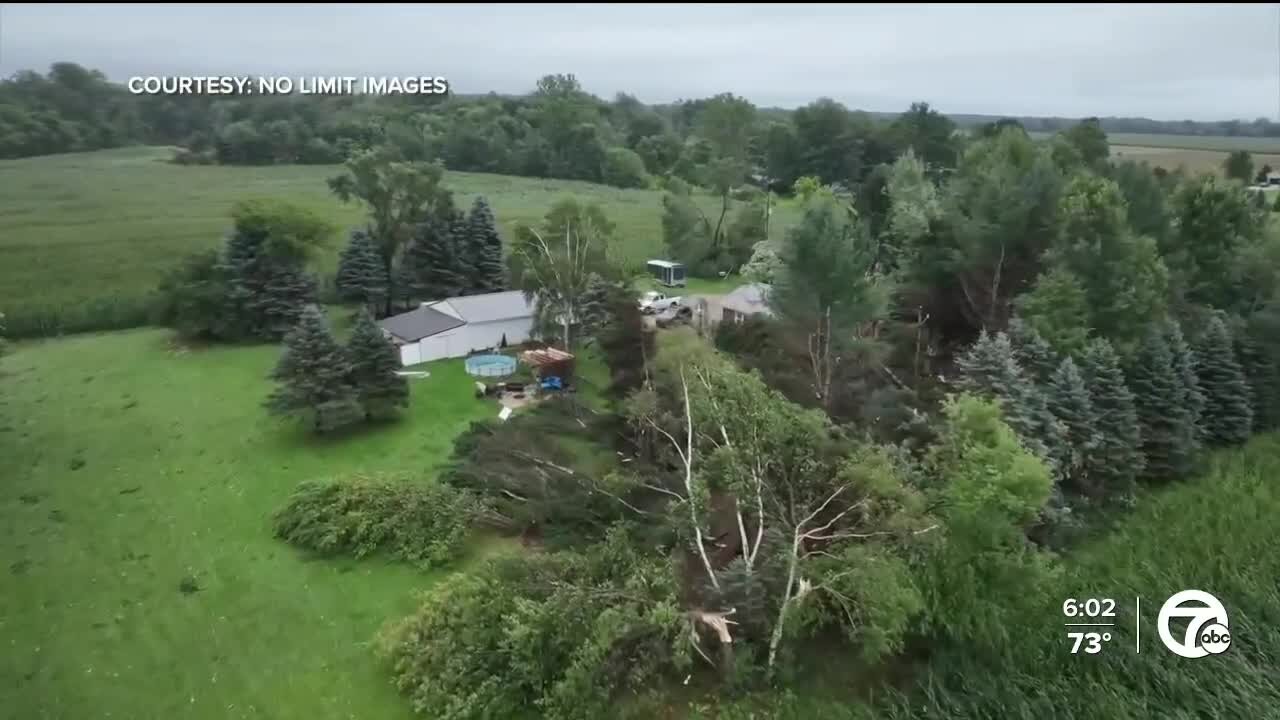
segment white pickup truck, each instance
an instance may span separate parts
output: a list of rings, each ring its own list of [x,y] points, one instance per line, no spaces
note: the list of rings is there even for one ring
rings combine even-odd
[[[657,313],[667,309],[678,307],[682,303],[683,298],[679,296],[668,296],[661,292],[655,291],[648,291],[641,296],[639,304],[642,313],[647,314]]]

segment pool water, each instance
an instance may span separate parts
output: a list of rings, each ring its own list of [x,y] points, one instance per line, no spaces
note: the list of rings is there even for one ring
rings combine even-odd
[[[465,370],[469,375],[479,377],[500,377],[513,374],[516,369],[516,359],[508,356],[494,354],[473,356],[465,360]]]

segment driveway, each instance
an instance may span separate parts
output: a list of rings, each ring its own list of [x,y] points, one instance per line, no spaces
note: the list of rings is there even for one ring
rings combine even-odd
[[[692,308],[695,314],[692,324],[696,327],[698,323],[698,311],[704,301],[708,327],[713,327],[721,321],[723,314],[723,300],[726,295],[720,294],[683,295],[684,304]],[[644,322],[646,329],[652,329],[656,327],[656,315],[644,315]]]

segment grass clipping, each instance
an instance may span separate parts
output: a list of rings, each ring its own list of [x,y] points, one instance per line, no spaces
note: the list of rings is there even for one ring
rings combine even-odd
[[[444,565],[455,559],[462,552],[471,521],[477,509],[476,501],[469,493],[442,484],[417,482],[401,478],[359,476],[333,481],[303,483],[274,518],[275,536],[299,547],[325,555],[348,554],[358,558],[382,553],[425,569]]]

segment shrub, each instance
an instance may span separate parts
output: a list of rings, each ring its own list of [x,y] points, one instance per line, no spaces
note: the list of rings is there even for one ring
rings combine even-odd
[[[358,558],[381,552],[424,568],[443,565],[458,557],[478,504],[471,495],[442,484],[412,482],[402,478],[356,477],[332,482],[309,482],[302,484],[274,519],[275,536],[299,547],[327,555],[350,554]]]
[[[123,297],[119,298],[103,298],[87,301],[78,301],[56,305],[18,305],[6,309],[7,337],[12,339],[56,336],[74,333],[129,329],[147,325],[152,320],[154,303],[150,297]]]
[[[645,169],[643,161],[637,153],[626,148],[617,147],[608,149],[605,156],[603,180],[605,184],[623,188],[643,188],[649,185],[650,179]]]

